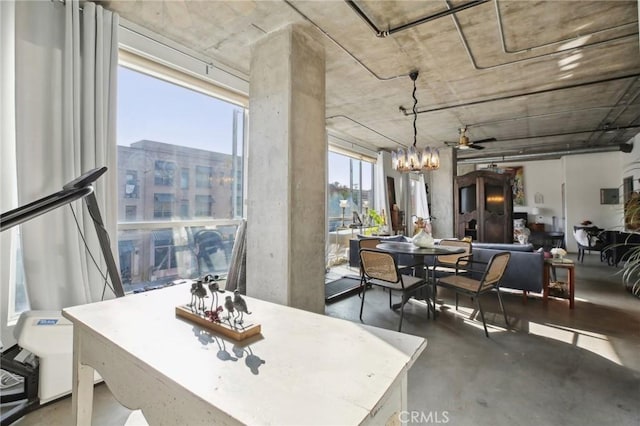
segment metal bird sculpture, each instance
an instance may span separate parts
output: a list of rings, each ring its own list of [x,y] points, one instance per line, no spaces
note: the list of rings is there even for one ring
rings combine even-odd
[[[224,306],[228,313],[228,316],[224,319],[229,320],[230,320],[234,312],[234,304],[232,299],[231,296],[226,296]]]
[[[209,289],[212,295],[212,302],[210,310],[213,311],[217,310],[218,304],[218,293],[224,293],[224,290],[219,289],[219,284],[217,280],[219,276],[213,276],[209,274],[204,277],[204,281],[206,282]]]
[[[191,295],[191,299],[189,304],[187,306],[191,307],[195,306],[197,298],[195,293],[196,291],[197,286],[197,282],[193,281],[195,282],[192,282],[190,291]]]
[[[196,312],[200,310],[204,312],[205,310],[205,305],[204,300],[207,296],[206,290],[203,286],[202,281],[198,280],[192,284],[191,290],[192,298],[190,306],[195,308]]]
[[[244,313],[251,314],[251,312],[248,312],[246,301],[242,298],[238,290],[234,290],[234,296],[233,303],[234,307],[237,312],[237,316],[239,316],[239,319],[236,318],[234,321],[239,324],[243,324],[243,317]]]

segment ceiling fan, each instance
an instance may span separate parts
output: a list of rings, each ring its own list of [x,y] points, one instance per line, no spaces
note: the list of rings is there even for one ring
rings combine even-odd
[[[466,135],[467,128],[464,127],[459,129],[460,138],[457,142],[444,142],[449,146],[459,149],[472,149],[481,150],[486,147],[477,144],[488,142],[496,141],[496,138],[488,138],[475,141],[471,141]]]

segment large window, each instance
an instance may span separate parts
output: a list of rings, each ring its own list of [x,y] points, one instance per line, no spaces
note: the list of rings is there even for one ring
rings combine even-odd
[[[226,249],[212,254],[216,273],[226,271],[237,225],[242,216],[243,200],[243,149],[245,109],[200,91],[154,77],[120,65],[118,79],[118,115],[117,119],[119,197],[119,258],[126,292],[180,278],[196,277],[206,272],[198,258],[199,251],[194,242],[194,233],[203,229],[216,229],[224,237],[220,245]],[[158,65],[154,70],[154,75],[161,75],[162,67]],[[174,83],[176,73],[172,71]]]
[[[181,175],[180,188],[184,190],[188,189],[189,187],[189,179],[190,173],[189,168],[182,168],[181,171]]]
[[[158,186],[173,186],[174,182],[174,178],[176,166],[175,162],[160,160],[155,160],[155,178],[154,183]]]
[[[210,195],[196,195],[195,204],[195,215],[199,217],[212,217],[212,210],[213,200]]]
[[[359,216],[363,215],[368,208],[373,205],[373,165],[374,164],[329,151],[328,164],[328,202],[329,230],[333,231],[338,227],[342,226],[342,213],[341,200],[343,200],[342,205],[346,205],[345,210],[345,227],[353,222],[353,212],[357,212]]]
[[[196,166],[195,170],[196,174],[196,187],[201,188],[210,188],[212,185],[213,176],[212,167],[206,166]]]
[[[156,271],[161,271],[170,269],[174,269],[177,267],[177,263],[175,253],[175,247],[173,237],[173,232],[170,228],[166,230],[156,231],[153,232],[154,248],[154,267]]]
[[[173,215],[173,207],[175,199],[175,195],[168,193],[155,193],[154,196],[154,212],[153,217],[157,219],[158,218],[171,218]]]
[[[125,178],[125,189],[124,198],[138,198],[138,174],[136,170],[127,170]]]
[[[348,241],[354,233],[365,231],[359,226],[360,222],[364,223],[364,216],[373,204],[373,182],[374,164],[330,151],[328,155],[328,180],[327,203],[329,237],[329,250],[327,254],[327,265],[332,266],[347,262],[347,256]]]

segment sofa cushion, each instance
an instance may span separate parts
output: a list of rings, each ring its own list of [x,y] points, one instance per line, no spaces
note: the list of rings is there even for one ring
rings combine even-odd
[[[512,251],[533,252],[535,247],[530,243],[526,244],[520,244],[498,243],[489,243],[473,242],[471,247],[475,250],[477,248],[482,248],[494,250],[507,251]]]
[[[375,236],[358,234],[357,237],[359,239],[369,239],[378,238],[386,242],[405,242],[407,241],[406,237],[402,235],[386,236]]]
[[[352,238],[349,243],[349,267],[358,267],[358,269],[360,265],[359,252],[359,246],[358,241],[362,239],[368,239],[379,238],[383,242],[407,242],[411,240],[402,235],[384,236],[373,236],[358,234],[356,238]],[[400,264],[409,264],[411,257],[407,255],[400,255],[397,259]]]

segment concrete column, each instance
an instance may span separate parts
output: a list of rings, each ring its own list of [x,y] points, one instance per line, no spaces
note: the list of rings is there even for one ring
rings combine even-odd
[[[454,233],[454,180],[456,175],[457,159],[456,150],[453,148],[439,148],[440,158],[440,168],[435,171],[428,172],[431,201],[431,207],[430,214],[437,219],[432,224],[434,238],[446,238],[457,237]]]
[[[266,36],[252,46],[250,86],[247,223],[247,294],[260,299],[324,314],[325,240],[327,169],[327,141],[325,125],[325,54],[317,32],[304,24],[293,24]]]

